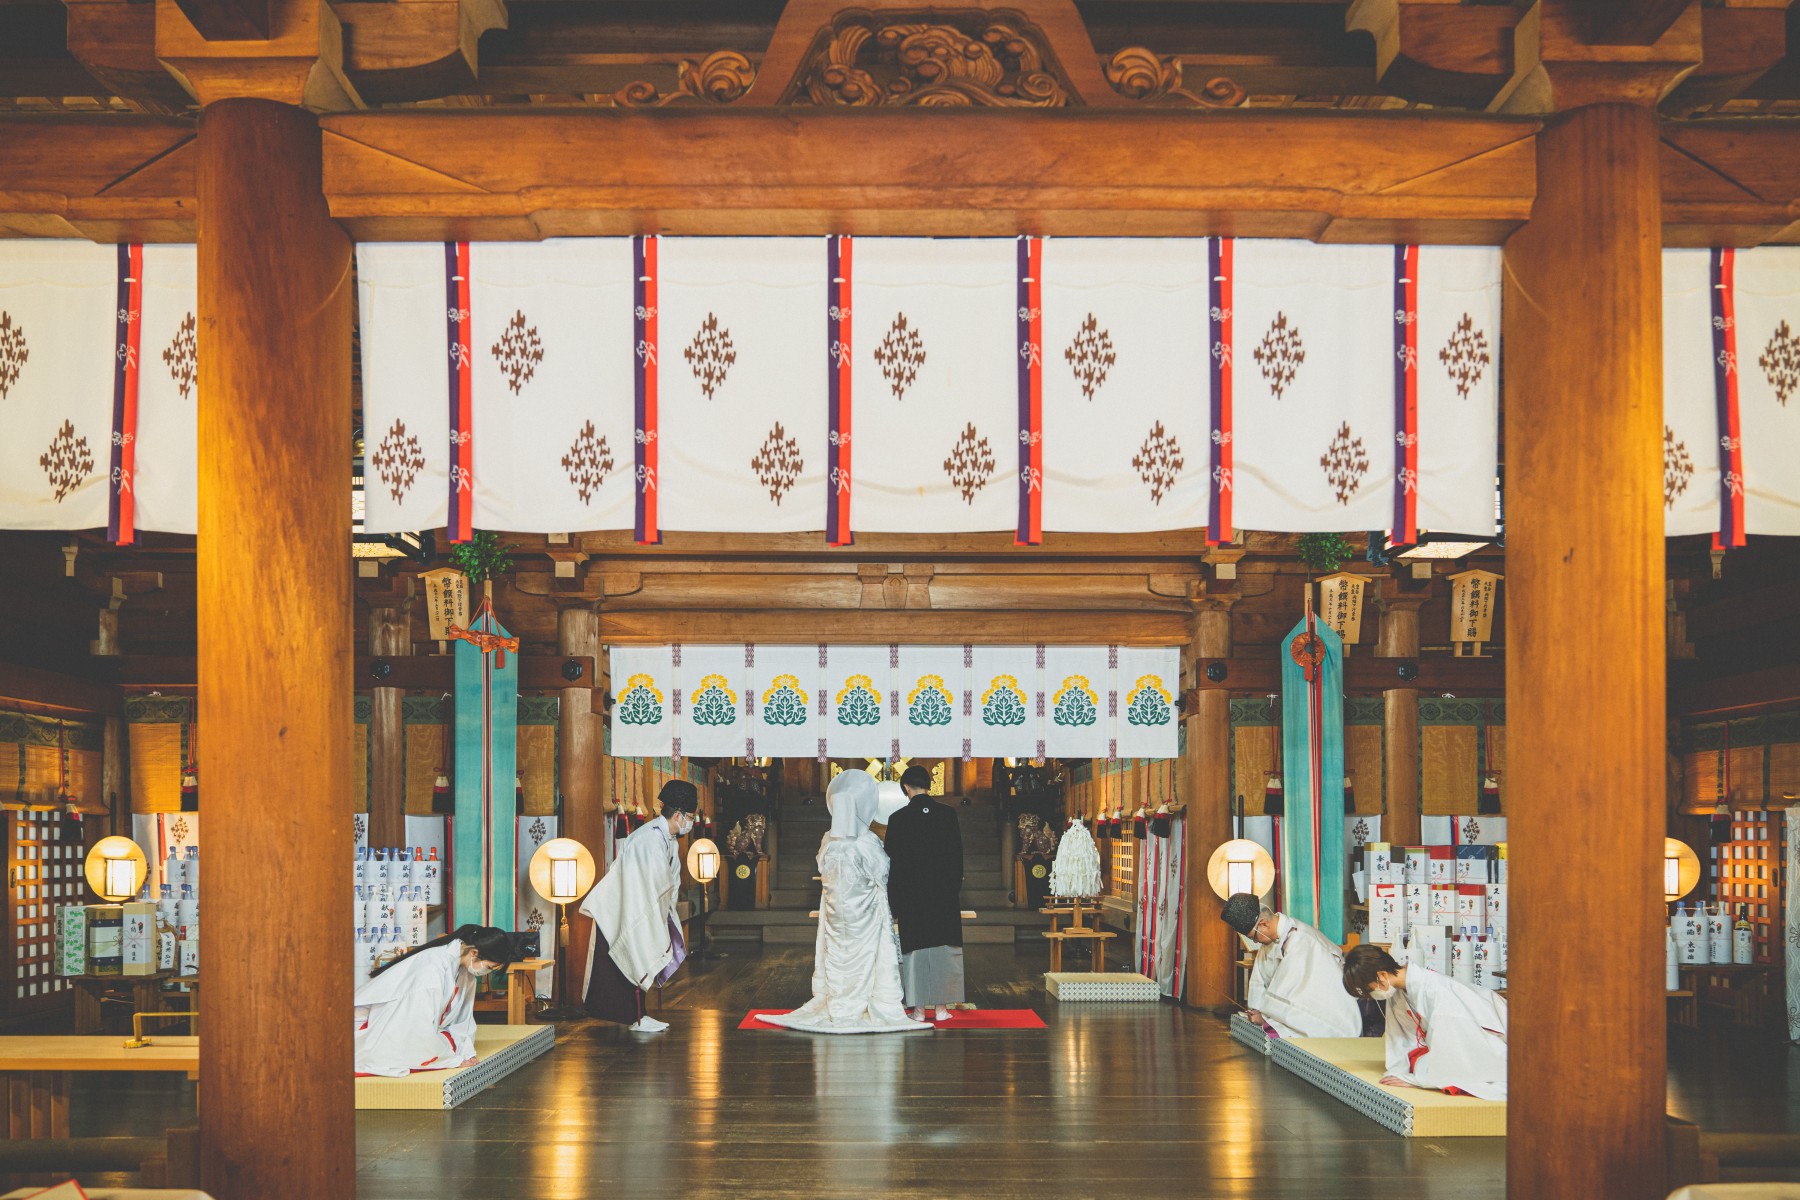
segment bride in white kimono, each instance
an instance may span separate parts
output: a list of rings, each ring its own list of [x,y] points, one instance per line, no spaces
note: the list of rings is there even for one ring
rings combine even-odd
[[[476,1059],[474,1007],[475,989],[481,976],[502,969],[514,959],[511,938],[498,928],[466,925],[448,935],[432,940],[376,970],[355,993],[354,1059],[357,1075],[404,1077],[413,1071],[453,1069]]]
[[[789,1014],[763,1017],[769,1023],[814,1033],[865,1033],[915,1031],[932,1027],[909,1019],[903,1006],[898,953],[887,896],[889,862],[881,842],[869,828],[879,813],[876,781],[863,770],[848,770],[833,780],[826,795],[833,822],[817,859],[823,883],[811,1000]]]

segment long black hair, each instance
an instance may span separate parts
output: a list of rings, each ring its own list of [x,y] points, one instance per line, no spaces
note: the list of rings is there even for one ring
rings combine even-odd
[[[474,948],[483,961],[491,962],[502,968],[510,964],[515,958],[512,940],[509,934],[499,928],[468,924],[407,951],[398,957],[372,971],[369,978],[373,979],[405,960],[423,951],[447,945],[452,941],[460,940],[466,948]]]

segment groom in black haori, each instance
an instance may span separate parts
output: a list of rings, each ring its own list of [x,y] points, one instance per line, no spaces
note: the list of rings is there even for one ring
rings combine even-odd
[[[902,957],[901,973],[905,1002],[921,1020],[948,1020],[950,1005],[963,1003],[965,993],[960,896],[963,868],[963,852],[959,821],[955,810],[929,794],[932,778],[925,768],[913,765],[902,775],[901,784],[910,802],[889,817],[885,845],[891,864],[888,882],[890,908],[898,924]]]

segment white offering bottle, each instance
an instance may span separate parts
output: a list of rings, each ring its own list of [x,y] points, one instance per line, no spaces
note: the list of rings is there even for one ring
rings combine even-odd
[[[1740,905],[1733,935],[1733,955],[1732,960],[1735,965],[1752,965],[1754,961],[1754,938],[1752,926],[1748,919],[1744,908]]]
[[[1729,964],[1732,960],[1732,923],[1725,904],[1719,901],[1707,914],[1707,928],[1709,948],[1709,961],[1713,964]]]
[[[1459,935],[1452,940],[1450,950],[1452,978],[1466,984],[1473,984],[1473,964],[1470,952],[1474,943],[1469,930],[1465,927],[1459,931]]]
[[[1675,930],[1675,925],[1672,920],[1667,930],[1666,945],[1666,991],[1673,992],[1680,989],[1679,965],[1679,952]]]

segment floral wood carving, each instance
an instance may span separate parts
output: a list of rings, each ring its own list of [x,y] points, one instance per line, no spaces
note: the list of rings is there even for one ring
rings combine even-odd
[[[182,398],[186,400],[192,390],[196,374],[197,362],[196,319],[194,313],[188,312],[172,341],[162,352],[162,360],[168,368]]]
[[[400,504],[426,463],[422,445],[416,436],[409,434],[402,420],[396,419],[381,441],[370,461],[375,468],[379,479],[386,485],[394,502]]]
[[[570,483],[575,487],[582,502],[587,505],[616,466],[605,436],[596,438],[594,423],[588,420],[561,461]]]
[[[532,378],[536,368],[544,359],[543,344],[535,325],[528,326],[522,311],[516,311],[497,343],[490,348],[509,387],[516,396]]]
[[[1348,423],[1341,423],[1339,431],[1320,460],[1328,483],[1332,485],[1337,501],[1342,505],[1348,505],[1371,466],[1361,437],[1354,437]]]
[[[1439,355],[1460,397],[1466,400],[1491,361],[1488,342],[1484,332],[1474,327],[1472,315],[1465,313]]]
[[[14,324],[10,313],[0,312],[0,399],[5,398],[11,387],[16,383],[29,356],[28,347],[21,326]]]
[[[1183,66],[1178,58],[1161,56],[1144,47],[1128,47],[1115,52],[1103,66],[1105,77],[1116,93],[1149,106],[1225,108],[1242,106],[1248,97],[1245,90],[1227,78],[1217,77],[1208,80],[1198,93],[1183,87]]]
[[[972,505],[975,494],[991,479],[996,468],[996,461],[987,438],[979,435],[972,423],[968,423],[943,465],[945,471],[968,505]]]
[[[1785,407],[1790,397],[1800,385],[1800,339],[1796,339],[1787,321],[1782,319],[1758,360],[1780,404]],[[4,375],[0,373],[0,395],[4,392]]]
[[[709,312],[690,343],[683,351],[684,357],[707,398],[711,400],[725,381],[730,369],[736,362],[736,350],[729,329],[721,328],[715,314]]]
[[[750,464],[760,483],[767,489],[772,500],[779,506],[786,492],[792,488],[804,466],[797,440],[788,434],[781,423],[777,422]]]
[[[1013,13],[1003,22],[995,12],[923,10],[916,13],[881,12],[845,12],[811,47],[784,102],[797,105],[858,106],[1063,107],[1073,103],[1069,85],[1041,29]]]
[[[1176,438],[1166,432],[1163,423],[1159,420],[1155,424],[1132,462],[1142,480],[1150,489],[1153,503],[1158,504],[1170,490],[1185,466],[1185,458]]]
[[[66,419],[39,461],[54,492],[54,498],[59,503],[78,487],[94,470],[95,461],[85,436],[77,438],[72,421]]]
[[[1065,350],[1064,354],[1087,400],[1092,401],[1097,391],[1104,383],[1111,367],[1116,364],[1117,356],[1109,331],[1098,327],[1097,317],[1090,312],[1072,342]]]
[[[1305,349],[1297,326],[1290,325],[1288,316],[1281,311],[1272,322],[1263,339],[1252,353],[1276,399],[1281,399],[1285,390],[1292,384],[1299,367],[1305,360]]]
[[[909,327],[906,315],[902,312],[896,318],[873,355],[897,400],[903,400],[906,388],[916,381],[919,371],[926,359],[926,351],[916,328]]]
[[[615,107],[660,107],[693,103],[730,104],[740,100],[749,90],[756,77],[756,70],[747,56],[731,49],[711,52],[699,61],[683,59],[676,66],[676,83],[674,89],[665,93],[654,83],[647,80],[634,81],[613,93],[610,98]]]
[[[1665,425],[1664,454],[1664,488],[1665,508],[1672,509],[1675,500],[1686,491],[1694,473],[1693,461],[1683,441],[1677,439],[1671,427]]]

